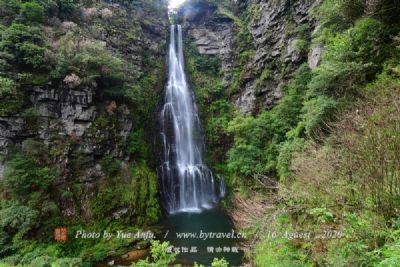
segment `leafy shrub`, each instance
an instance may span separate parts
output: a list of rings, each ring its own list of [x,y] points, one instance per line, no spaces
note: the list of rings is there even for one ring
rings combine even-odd
[[[302,119],[302,112],[308,83],[311,78],[311,72],[307,65],[302,65],[297,72],[295,77],[285,89],[285,95],[281,100],[279,104],[270,111],[264,111],[256,117],[250,116],[244,117],[241,113],[228,123],[227,132],[233,136],[234,143],[228,154],[228,166],[232,171],[242,175],[249,176],[256,173],[263,173],[268,172],[275,173],[280,149],[289,149],[289,143],[282,148],[282,145],[289,137],[288,133],[293,132],[291,138],[301,137],[302,131],[298,129],[296,135],[294,130]],[[287,174],[287,165],[284,167],[290,159],[286,153],[285,161],[283,152],[279,168],[284,176]],[[295,147],[291,147],[293,151],[298,149],[299,146]],[[283,169],[286,168],[286,173]]]
[[[133,110],[132,114],[134,122],[137,128],[141,128],[149,122],[153,109],[157,101],[157,97],[156,90],[154,89],[157,83],[157,77],[153,75],[143,75],[137,79],[134,84],[128,83],[125,84],[122,89],[123,93],[123,99],[128,100],[132,103]]]
[[[44,21],[45,15],[45,9],[42,5],[35,1],[28,1],[30,2],[21,3],[20,6],[20,15],[28,22],[35,22],[39,23]]]
[[[376,0],[372,1],[360,0],[326,0],[322,4],[315,12],[317,16],[322,22],[322,24],[331,28],[338,30],[349,27],[354,21],[364,16],[369,16],[380,20],[389,25],[397,24],[399,23],[398,13],[399,7],[394,0]]]
[[[45,39],[39,28],[21,24],[13,23],[10,27],[6,28],[1,34],[0,49],[1,52],[0,57],[7,55],[11,55],[3,59],[11,65],[15,65],[22,69],[29,68],[41,68],[45,67],[45,58],[46,46]]]
[[[354,89],[358,86],[362,85],[374,78],[377,73],[382,70],[382,65],[384,61],[388,56],[388,51],[389,33],[384,24],[374,19],[368,18],[358,20],[353,27],[343,33],[334,34],[326,38],[326,49],[321,66],[316,69],[315,74],[309,86],[311,90],[311,94],[316,95],[323,93],[330,95],[339,96],[354,93]]]
[[[29,64],[35,68],[38,68],[44,65],[45,61],[44,55],[46,51],[46,48],[30,43],[25,43],[21,45],[20,50],[21,51],[23,55],[23,59],[26,64]]]
[[[218,259],[219,258],[214,258],[212,263],[211,264],[212,267],[228,267],[229,265],[229,264],[224,258]],[[195,261],[194,267],[205,267],[204,265],[198,264]]]
[[[16,93],[16,85],[15,81],[5,77],[0,77],[0,98],[4,99],[3,98],[10,95],[15,95]]]
[[[96,79],[104,78],[119,83],[125,79],[127,64],[121,59],[107,50],[104,43],[98,41],[82,39],[82,37],[73,33],[69,33],[61,38],[61,44],[57,58],[57,65],[51,74],[55,78],[64,78],[67,74],[74,73],[79,76],[84,84],[87,84]]]
[[[75,0],[56,0],[57,6],[57,12],[59,17],[63,19],[68,19],[70,20],[71,18],[78,17],[79,11],[79,2],[81,1]]]
[[[229,151],[228,167],[234,172],[238,173],[245,176],[249,176],[255,173],[261,173],[265,171],[264,158],[264,151],[266,144],[271,138],[270,126],[272,123],[271,115],[267,112],[263,112],[259,117],[255,118],[252,116],[243,116],[242,114],[238,114],[228,125],[228,133],[234,134],[234,145]]]
[[[272,72],[271,69],[267,68],[265,68],[260,75],[256,82],[256,88],[261,89],[264,84],[267,80],[273,80],[273,76],[274,77]]]
[[[394,242],[387,244],[383,247],[381,251],[382,251],[383,259],[375,266],[380,267],[392,267],[399,266],[400,264],[400,240],[398,234],[399,234],[399,230],[395,230],[392,235],[395,239]]]
[[[149,155],[149,149],[148,145],[145,140],[145,133],[143,129],[142,129],[135,131],[130,133],[130,134],[128,138],[128,152],[135,158],[148,159]]]
[[[352,172],[354,177],[360,184],[365,186],[374,203],[381,213],[390,218],[397,213],[393,210],[399,203],[400,196],[399,191],[399,161],[399,149],[400,139],[399,128],[400,124],[397,94],[399,93],[400,83],[397,77],[391,77],[387,73],[383,73],[376,82],[370,85],[367,95],[367,100],[359,108],[364,116],[358,122],[356,126],[357,132],[353,132],[345,141],[347,153],[346,157],[349,163],[345,165],[349,172]]]
[[[286,141],[280,146],[279,151],[279,155],[277,161],[277,167],[276,165],[278,175],[281,180],[281,181],[286,180],[290,178],[292,178],[293,174],[290,168],[292,165],[292,159],[294,158],[295,154],[296,153],[302,151],[306,145],[305,144],[305,140],[301,138],[294,138]]]
[[[11,191],[17,196],[23,197],[35,191],[47,190],[51,183],[55,177],[54,172],[48,167],[39,165],[34,159],[21,153],[16,153],[11,160],[7,162],[5,173],[5,177],[4,182],[7,189]]]
[[[19,11],[19,2],[17,1],[11,0],[0,0],[0,20],[3,24],[8,25],[14,20]]]
[[[331,119],[337,106],[337,102],[332,98],[325,96],[319,96],[309,100],[304,103],[304,107],[302,109],[302,113],[301,118],[302,116],[301,126],[304,127],[306,134],[310,137],[316,137],[320,132],[322,130],[326,129],[326,125]]]
[[[210,148],[212,148],[211,155],[212,162],[218,163],[219,162],[224,162],[226,159],[226,153],[229,149],[232,141],[230,136],[228,135],[227,128],[230,121],[233,113],[231,104],[227,100],[221,99],[212,102],[209,106],[207,110],[206,134],[208,143]]]
[[[381,256],[378,247],[382,245],[387,234],[383,220],[375,214],[365,210],[360,213],[344,213],[345,219],[345,227],[344,232],[347,238],[343,238],[330,241],[328,245],[328,253],[326,259],[326,263],[329,265],[335,264],[341,266],[377,266]]]
[[[156,240],[155,241],[151,241],[151,247],[150,251],[151,255],[151,259],[147,258],[146,260],[140,260],[136,263],[133,264],[132,267],[153,267],[168,266],[174,262],[177,255],[176,253],[168,253],[167,251],[170,246],[171,245],[167,242],[160,243],[160,241]]]
[[[15,201],[6,201],[2,200],[0,214],[1,214],[0,221],[0,227],[1,227],[8,232],[14,234],[18,232],[26,233],[30,229],[37,223],[36,219],[38,218],[38,212],[26,206],[22,205]]]
[[[215,56],[207,55],[203,55],[196,58],[195,57],[195,62],[196,68],[200,71],[207,73],[214,73],[212,74],[218,73],[220,68],[220,64],[219,59]]]
[[[16,201],[0,200],[0,234],[1,232],[0,241],[0,256],[9,254],[11,252],[16,248],[13,239],[18,240],[22,238],[33,228],[37,225],[39,216],[39,212],[27,206],[23,205]]]
[[[261,241],[257,244],[255,248],[255,256],[254,261],[256,266],[286,267],[308,267],[313,266],[308,259],[306,253],[302,249],[297,247],[289,240],[283,237],[272,238],[266,237]],[[286,229],[282,229],[283,233]]]
[[[213,267],[227,267],[229,266],[227,261],[223,258],[219,259],[218,258],[214,258],[214,259],[211,265]]]
[[[325,27],[329,27],[335,30],[342,30],[350,26],[352,22],[356,20],[361,17],[364,13],[365,5],[365,0],[328,0],[324,1],[318,9],[314,11],[319,19]]]
[[[309,214],[313,215],[317,220],[317,222],[322,223],[326,223],[334,220],[334,216],[332,212],[328,211],[327,208],[323,207],[325,208],[314,208],[309,211]]]
[[[113,158],[112,156],[108,155],[103,158],[101,162],[102,169],[108,177],[109,176],[117,175],[120,169],[121,163],[120,161]]]

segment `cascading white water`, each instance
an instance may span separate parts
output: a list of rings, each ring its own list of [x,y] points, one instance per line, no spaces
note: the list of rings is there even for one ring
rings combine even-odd
[[[212,207],[225,193],[225,186],[222,180],[215,180],[211,171],[203,161],[204,142],[202,137],[200,123],[197,113],[193,95],[189,88],[186,78],[184,68],[183,48],[182,41],[182,29],[180,25],[172,25],[171,28],[169,50],[169,73],[163,108],[160,115],[162,131],[161,134],[163,149],[163,162],[159,169],[160,184],[161,194],[165,208],[169,213],[173,213],[183,211],[198,211],[202,208]]]

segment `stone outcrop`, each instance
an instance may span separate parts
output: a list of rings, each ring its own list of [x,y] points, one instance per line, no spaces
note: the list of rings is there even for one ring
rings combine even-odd
[[[316,47],[308,55],[308,48],[311,34],[316,25],[314,20],[309,15],[310,9],[315,1],[309,0],[292,1],[288,0],[241,0],[239,1],[229,1],[231,7],[227,7],[226,0],[217,5],[204,1],[198,1],[190,2],[181,9],[179,15],[184,21],[185,28],[196,44],[200,53],[217,55],[221,61],[228,87],[233,81],[231,74],[235,68],[241,70],[239,87],[232,98],[238,108],[245,113],[255,113],[262,109],[271,108],[277,103],[282,96],[282,88],[292,76],[295,70],[303,63],[308,62],[312,68],[317,67],[323,49]],[[239,51],[240,41],[239,31],[249,30],[253,47],[246,47],[247,52],[251,55],[245,64],[239,60],[240,56],[244,51]]]
[[[192,37],[200,53],[200,54],[213,55],[219,58],[221,62],[221,67],[224,72],[229,72],[233,66],[233,53],[234,25],[234,20],[219,13],[217,6],[204,2],[199,2],[192,4],[184,5],[179,11],[178,17],[183,18],[184,16],[183,27],[187,34]]]

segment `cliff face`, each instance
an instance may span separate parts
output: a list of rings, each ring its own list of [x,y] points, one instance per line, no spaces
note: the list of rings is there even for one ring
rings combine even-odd
[[[230,91],[232,100],[243,113],[255,113],[263,109],[273,107],[282,96],[282,87],[292,76],[295,70],[303,63],[309,61],[311,67],[317,66],[320,60],[321,48],[314,48],[309,54],[308,50],[311,34],[316,26],[309,14],[314,1],[310,0],[292,1],[286,0],[272,1],[250,0],[235,1],[201,1],[189,2],[180,9],[178,17],[184,21],[185,28],[197,46],[201,54],[215,55],[220,59],[226,87]]]
[[[138,95],[145,95],[149,106],[155,102],[163,88],[164,67],[168,26],[167,10],[164,1],[138,1],[128,4],[123,1],[111,1],[114,3],[100,2],[89,5],[82,5],[74,17],[53,17],[41,26],[49,48],[47,52],[53,65],[46,73],[58,71],[59,62],[68,61],[68,70],[57,78],[51,77],[41,82],[28,82],[20,86],[24,91],[23,107],[16,112],[4,112],[0,118],[0,152],[3,156],[0,165],[0,179],[3,178],[5,160],[17,149],[29,154],[34,154],[32,144],[46,151],[46,159],[41,161],[58,173],[55,183],[54,195],[60,209],[65,216],[78,216],[91,217],[90,203],[95,197],[99,186],[109,174],[104,163],[106,158],[119,163],[119,169],[125,172],[130,161],[136,160],[129,151],[130,134],[143,130],[147,137],[146,131],[151,131],[150,127],[143,124],[144,115]],[[71,197],[57,197],[57,192],[73,192]],[[118,68],[116,75],[113,69],[117,64]],[[79,184],[79,193],[73,190]],[[132,179],[128,173],[124,178]]]
[[[197,47],[200,54],[217,56],[220,60],[222,69],[227,72],[233,68],[234,64],[233,50],[234,40],[234,20],[227,16],[220,14],[217,6],[204,1],[193,4],[190,3],[185,5],[179,10],[178,17],[182,19],[184,28],[189,36],[193,38],[193,40]]]

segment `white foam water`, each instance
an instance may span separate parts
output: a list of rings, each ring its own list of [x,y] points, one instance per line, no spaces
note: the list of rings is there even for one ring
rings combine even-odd
[[[169,62],[168,82],[166,88],[163,108],[160,114],[162,132],[160,134],[162,140],[163,150],[163,161],[158,171],[160,179],[160,190],[164,206],[169,213],[184,212],[198,212],[204,209],[213,207],[225,193],[225,186],[222,180],[215,179],[211,171],[204,162],[203,158],[204,146],[204,142],[193,94],[188,85],[184,69],[183,43],[182,40],[182,29],[181,25],[172,25],[171,28],[169,48]]]

